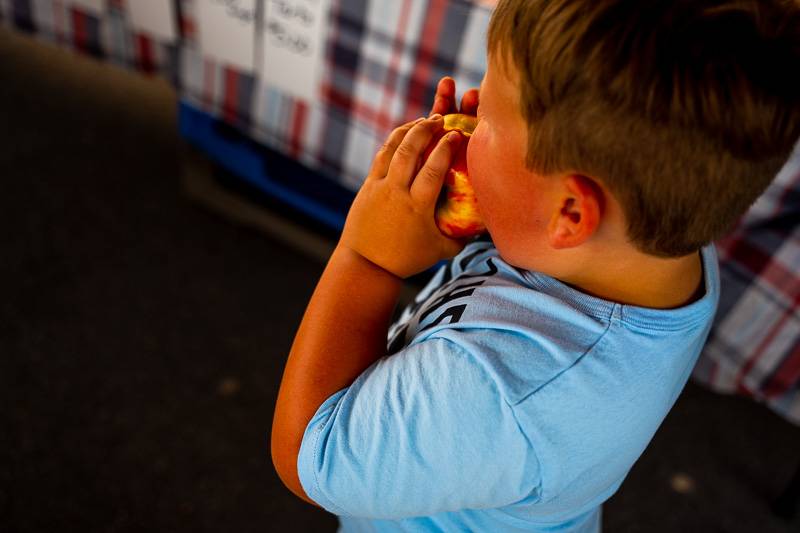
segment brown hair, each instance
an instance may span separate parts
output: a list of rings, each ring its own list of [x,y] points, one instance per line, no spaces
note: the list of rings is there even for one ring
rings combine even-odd
[[[643,252],[669,258],[689,254],[723,235],[759,196],[785,162],[800,134],[800,4],[793,0],[500,0],[489,25],[488,42],[489,57],[511,59],[520,75],[521,112],[528,125],[527,168],[544,175],[571,171],[597,179],[607,186],[623,206],[628,224],[628,238]]]

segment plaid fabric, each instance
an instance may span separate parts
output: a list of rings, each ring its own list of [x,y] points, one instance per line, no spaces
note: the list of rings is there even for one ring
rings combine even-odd
[[[65,0],[0,0],[0,7],[4,24],[32,34],[45,41],[72,49],[113,63],[126,68],[137,70],[143,73],[160,75],[177,84],[177,72],[178,44],[157,42],[146,34],[137,32],[131,27],[126,15],[125,0],[107,0],[107,9],[99,16],[76,7]]]
[[[297,160],[355,191],[366,176],[375,153],[395,125],[428,113],[439,78],[449,74],[456,79],[459,90],[479,85],[485,66],[485,33],[491,12],[486,3],[460,0],[332,0],[331,4],[324,64],[317,101],[311,103],[293,98],[253,74],[247,74],[217,63],[199,51],[192,37],[196,24],[194,0],[182,0],[185,32],[180,75],[183,100],[240,129],[251,137]]]
[[[71,6],[66,0],[0,0],[3,22],[52,42],[147,73],[159,73],[180,87],[182,99],[233,126],[250,137],[287,155],[355,191],[360,186],[376,151],[394,126],[427,113],[440,76],[453,75],[460,90],[479,85],[485,66],[485,33],[494,0],[332,0],[324,64],[317,101],[309,103],[286,94],[255,74],[240,72],[203,55],[197,46],[197,21],[195,0],[177,1],[182,39],[181,46],[160,43],[132,29],[126,15],[125,0],[107,0],[107,9],[99,16]]]
[[[720,307],[711,336],[694,372],[694,380],[719,392],[743,394],[764,403],[789,421],[800,425],[800,143],[792,156],[771,185],[751,208],[732,233],[718,243],[722,289]]]

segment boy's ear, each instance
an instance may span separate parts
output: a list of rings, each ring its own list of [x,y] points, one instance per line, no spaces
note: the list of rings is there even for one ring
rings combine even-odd
[[[548,225],[548,236],[550,246],[555,249],[561,249],[575,247],[587,241],[595,232],[599,226],[603,208],[604,195],[599,185],[588,177],[577,175],[571,175],[563,179],[559,201]]]

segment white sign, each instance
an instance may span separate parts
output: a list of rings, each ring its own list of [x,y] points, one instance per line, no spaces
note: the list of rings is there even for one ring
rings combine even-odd
[[[263,40],[262,75],[264,82],[296,97],[310,101],[318,100],[319,75],[322,69],[324,59],[325,33],[328,19],[330,0],[265,0],[265,7],[263,25]]]
[[[198,31],[200,47],[203,53],[216,58],[237,68],[248,72],[254,70],[255,29],[256,11],[256,0],[196,0]]]
[[[131,23],[134,28],[144,33],[147,33],[162,41],[176,41],[177,35],[174,6],[172,0],[132,0],[127,2]]]
[[[97,14],[101,14],[105,9],[105,0],[68,0],[68,4],[79,8],[84,11],[88,11]]]

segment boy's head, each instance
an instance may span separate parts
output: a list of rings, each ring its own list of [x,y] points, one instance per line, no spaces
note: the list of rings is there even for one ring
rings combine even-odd
[[[526,145],[524,159],[527,170],[542,176],[573,174],[590,178],[612,193],[623,210],[629,241],[642,252],[661,257],[681,257],[722,236],[758,197],[784,163],[800,135],[800,86],[796,72],[800,66],[800,6],[796,0],[665,0],[649,2],[638,0],[500,0],[490,23],[488,38],[490,66],[505,71],[494,75],[495,85],[513,79],[517,87],[492,87],[493,94],[513,90]],[[490,134],[482,132],[472,142],[486,140]],[[570,186],[587,186],[584,181],[576,180]]]

